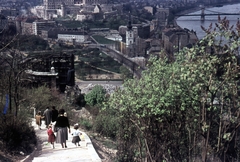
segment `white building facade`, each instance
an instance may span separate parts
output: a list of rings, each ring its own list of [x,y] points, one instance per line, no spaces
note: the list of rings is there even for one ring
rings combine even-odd
[[[84,35],[83,33],[79,34],[81,33],[71,33],[67,34],[63,33],[62,34],[58,34],[58,40],[60,40],[66,42],[74,42],[74,41],[79,43],[83,43],[84,42],[88,39],[88,35]]]
[[[34,21],[32,24],[33,34],[36,35],[41,35],[41,31],[46,28],[51,28],[55,27],[55,21],[48,21],[42,20],[44,21]]]

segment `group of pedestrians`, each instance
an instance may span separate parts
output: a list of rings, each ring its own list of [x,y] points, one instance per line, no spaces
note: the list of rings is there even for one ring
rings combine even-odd
[[[42,116],[40,111],[36,116],[36,124],[37,124],[39,129],[41,129],[42,119],[44,119],[47,130],[48,138],[48,142],[51,143],[53,148],[55,148],[54,146],[54,142],[59,143],[61,144],[62,148],[67,148],[66,142],[68,139],[68,133],[71,133],[70,127],[69,120],[64,109],[62,109],[56,110],[55,106],[52,106],[52,109],[49,109],[49,107],[47,107]],[[80,146],[79,141],[80,143],[80,137],[81,133],[78,129],[78,125],[75,125],[74,127],[75,131],[73,133],[72,132],[73,138],[72,142],[77,146],[77,145]],[[56,132],[56,137],[55,135]]]
[[[55,105],[54,107],[53,105],[51,110],[48,106],[46,109],[43,114],[43,115],[45,122],[46,128],[48,128],[48,125],[55,122],[57,119],[59,112],[58,114],[58,110],[56,110]]]

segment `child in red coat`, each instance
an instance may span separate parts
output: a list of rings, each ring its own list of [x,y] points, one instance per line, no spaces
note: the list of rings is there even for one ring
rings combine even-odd
[[[48,127],[47,131],[48,137],[48,142],[50,142],[51,143],[53,148],[55,148],[54,145],[55,140],[55,136],[53,130],[52,131],[52,126],[51,123]]]

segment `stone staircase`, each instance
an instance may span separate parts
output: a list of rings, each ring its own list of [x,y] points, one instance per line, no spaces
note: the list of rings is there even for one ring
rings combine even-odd
[[[43,125],[41,130],[38,129],[36,125],[34,119],[32,123],[35,129],[35,130],[40,142],[38,149],[35,152],[33,156],[25,159],[24,162],[47,162],[45,161],[57,162],[61,161],[62,162],[101,162],[100,158],[96,152],[89,137],[88,138],[87,134],[81,131],[84,136],[85,140],[84,140],[80,142],[80,146],[76,146],[71,142],[72,140],[72,135],[68,134],[67,148],[62,148],[60,143],[55,143],[55,148],[52,148],[52,145],[47,142],[48,137],[47,133],[47,129]],[[71,128],[71,132],[75,131],[73,130],[75,129]]]

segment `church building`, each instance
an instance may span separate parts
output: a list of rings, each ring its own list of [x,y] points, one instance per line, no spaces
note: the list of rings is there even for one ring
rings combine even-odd
[[[126,52],[129,57],[134,57],[135,55],[135,32],[134,32],[130,16],[129,17],[129,21],[127,26],[126,35]]]

